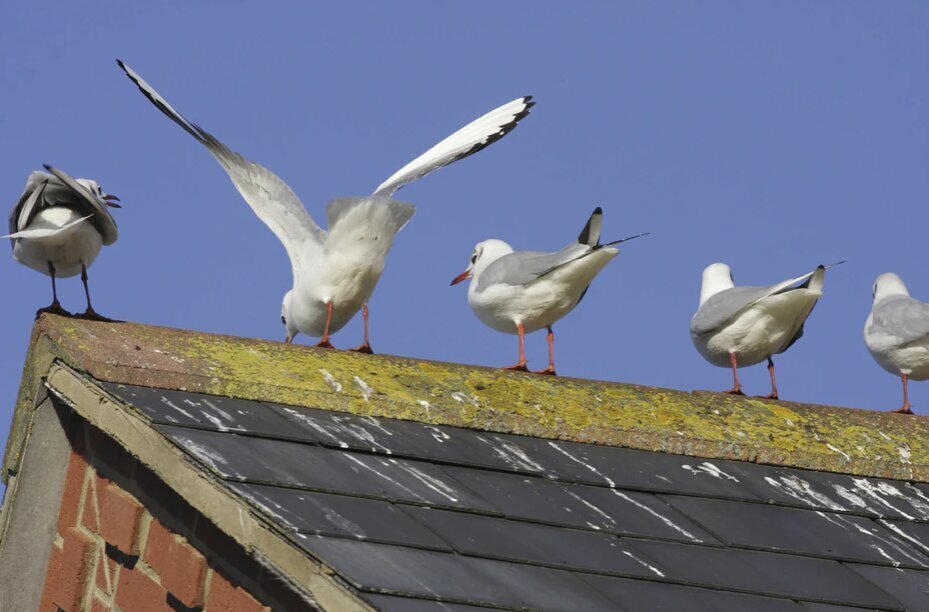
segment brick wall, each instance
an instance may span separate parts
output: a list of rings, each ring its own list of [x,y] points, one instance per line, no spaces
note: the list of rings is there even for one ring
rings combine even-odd
[[[234,583],[227,575],[252,575],[257,586],[264,571],[184,502],[114,443],[92,427],[82,424],[71,434],[72,448],[59,515],[57,536],[52,549],[40,610],[143,611],[153,610],[182,611],[187,610],[251,612],[272,609],[261,603],[245,588]],[[229,569],[216,567],[218,561],[234,563]],[[299,601],[293,609],[307,609],[306,601]],[[177,534],[178,530],[187,532],[189,539]],[[130,494],[125,488],[134,489],[137,495]],[[155,503],[144,504],[139,497]]]

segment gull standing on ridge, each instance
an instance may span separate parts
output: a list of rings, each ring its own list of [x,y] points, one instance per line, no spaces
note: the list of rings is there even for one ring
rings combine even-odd
[[[907,287],[899,276],[893,273],[884,273],[877,277],[873,289],[873,304],[864,329],[864,340],[871,355],[884,370],[901,377],[903,385],[903,406],[894,412],[913,415],[908,397],[908,379],[929,380],[929,305],[910,297]]]
[[[13,257],[22,264],[51,277],[53,300],[50,306],[37,310],[36,318],[44,312],[70,316],[69,312],[63,309],[57,298],[56,279],[81,275],[87,303],[83,318],[106,321],[111,320],[98,314],[92,307],[88,286],[87,268],[93,263],[102,246],[114,244],[118,237],[117,225],[106,207],[120,208],[117,197],[104,192],[96,181],[88,179],[74,179],[61,170],[45,165],[47,172],[35,171],[30,174],[23,192],[9,217],[9,234],[1,238],[12,238]]]
[[[500,332],[519,335],[519,362],[503,369],[528,371],[524,348],[524,335],[543,328],[548,332],[549,363],[547,368],[535,373],[555,375],[553,324],[574,309],[584,296],[592,280],[620,252],[614,245],[649,234],[641,234],[601,245],[599,241],[602,224],[602,210],[598,206],[592,214],[577,240],[556,253],[521,251],[516,253],[507,242],[495,239],[486,240],[475,245],[468,268],[452,280],[452,286],[471,277],[468,293],[469,304],[479,319],[486,325]]]
[[[729,266],[723,263],[713,263],[703,271],[700,305],[690,324],[691,337],[695,347],[708,362],[719,367],[732,367],[734,386],[723,393],[743,395],[738,378],[737,367],[753,365],[767,359],[772,389],[764,399],[779,399],[772,356],[784,352],[802,336],[804,324],[822,294],[825,270],[843,262],[826,266],[820,265],[813,271],[768,287],[750,286],[735,286]]]
[[[518,98],[489,112],[448,137],[403,167],[381,184],[371,196],[341,198],[330,201],[326,210],[328,233],[315,223],[290,187],[274,173],[234,152],[209,133],[186,119],[125,63],[117,59],[118,65],[156,107],[205,146],[227,173],[241,196],[284,245],[292,266],[293,288],[284,295],[282,306],[282,321],[286,328],[285,342],[291,342],[298,332],[321,338],[318,347],[332,348],[329,335],[344,327],[361,308],[364,319],[364,343],[354,350],[371,354],[368,332],[368,301],[379,279],[395,236],[414,215],[414,205],[390,199],[399,188],[431,172],[477,152],[497,141],[512,130],[534,104],[529,96]]]

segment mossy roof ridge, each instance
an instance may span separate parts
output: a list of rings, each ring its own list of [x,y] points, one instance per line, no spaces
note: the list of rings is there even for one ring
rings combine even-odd
[[[45,315],[35,325],[29,361],[39,358],[36,346],[47,339],[53,357],[101,381],[173,389],[500,432],[692,455],[706,458],[731,459],[868,476],[929,481],[929,419],[865,410],[771,401],[582,379],[546,377],[480,367],[382,355],[369,355],[130,323],[104,323]],[[19,402],[33,383],[25,379]],[[27,361],[25,373],[43,368]]]

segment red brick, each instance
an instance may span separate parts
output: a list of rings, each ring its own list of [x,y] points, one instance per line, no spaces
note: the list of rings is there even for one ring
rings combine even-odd
[[[158,611],[173,612],[167,601],[167,591],[151,578],[137,569],[131,570],[125,568],[120,571],[118,582],[115,603],[120,610],[133,611],[158,612]]]
[[[93,612],[109,612],[111,609],[111,607],[100,599],[96,597],[92,599],[90,611]]]
[[[71,527],[76,527],[78,520],[79,502],[88,463],[82,455],[72,450],[69,460],[61,502],[59,514],[58,529],[60,533]]]
[[[91,570],[96,549],[96,544],[92,538],[84,534],[76,528],[69,528],[63,533],[64,545],[63,550],[53,545],[42,601],[53,603],[66,610],[74,610],[80,608],[88,576]]]
[[[123,449],[121,445],[98,429],[92,426],[87,426],[87,441],[92,457],[96,459],[93,465],[103,474],[110,476],[121,476],[124,483],[131,480],[132,472],[136,462],[132,456]]]
[[[181,537],[175,534],[155,518],[150,525],[143,558],[161,578],[162,585],[182,603],[189,607],[201,606],[203,602],[203,585],[206,575],[207,566],[205,558]]]
[[[84,504],[80,520],[80,524],[93,533],[99,534],[100,530],[99,521],[99,507],[98,492],[107,482],[94,473],[88,483],[87,489],[84,495]]]
[[[106,542],[112,545],[122,552],[132,555],[137,555],[136,538],[140,524],[143,508],[140,503],[111,482],[100,479],[97,484],[97,497],[100,513],[100,533]]]
[[[209,612],[263,612],[271,609],[259,602],[246,591],[234,585],[219,573],[214,571],[206,603]]]

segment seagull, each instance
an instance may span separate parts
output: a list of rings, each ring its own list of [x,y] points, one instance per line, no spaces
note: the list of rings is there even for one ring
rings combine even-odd
[[[602,208],[596,207],[577,240],[555,253],[523,251],[517,252],[503,240],[491,239],[478,243],[475,247],[466,270],[452,280],[451,286],[470,278],[468,301],[473,311],[484,324],[500,332],[519,335],[519,362],[503,369],[528,372],[524,348],[524,334],[546,328],[549,353],[548,367],[535,373],[555,376],[553,324],[573,310],[585,295],[593,278],[620,252],[614,245],[646,235],[642,234],[604,244],[599,243],[602,224]]]
[[[913,415],[908,397],[908,379],[929,380],[929,305],[910,297],[907,287],[899,276],[893,273],[884,273],[877,277],[873,289],[873,306],[864,326],[864,340],[871,355],[884,370],[901,377],[903,385],[903,406],[894,412]]]
[[[117,59],[118,65],[156,107],[206,147],[227,173],[241,196],[284,245],[290,259],[293,275],[293,287],[283,298],[281,319],[286,329],[285,342],[290,343],[298,333],[321,338],[316,347],[333,348],[329,337],[349,322],[361,308],[364,321],[364,343],[353,351],[371,353],[368,325],[368,302],[380,277],[395,236],[414,215],[414,205],[390,199],[401,187],[438,169],[480,151],[512,131],[534,104],[531,95],[517,98],[489,112],[451,135],[400,169],[375,189],[372,196],[339,198],[331,201],[326,210],[328,232],[316,224],[291,188],[271,171],[233,151],[209,133],[185,118],[125,63]]]
[[[35,171],[30,174],[23,192],[9,217],[9,234],[1,237],[12,239],[13,258],[22,264],[51,277],[53,300],[50,306],[37,310],[36,318],[44,312],[70,316],[69,312],[63,309],[57,297],[56,279],[81,275],[88,306],[81,317],[94,320],[111,321],[93,310],[88,287],[87,269],[94,261],[102,246],[114,244],[118,237],[116,222],[108,211],[108,207],[120,208],[117,197],[104,192],[96,181],[88,179],[75,179],[58,169],[45,165],[47,172]]]
[[[821,265],[811,272],[768,287],[750,286],[735,286],[730,267],[723,263],[713,263],[703,271],[700,305],[689,326],[693,343],[702,356],[713,365],[732,368],[734,386],[723,393],[743,395],[738,378],[737,366],[750,366],[767,359],[772,389],[763,399],[779,399],[772,356],[784,352],[802,336],[804,324],[822,294],[825,270],[844,262],[826,266]]]

